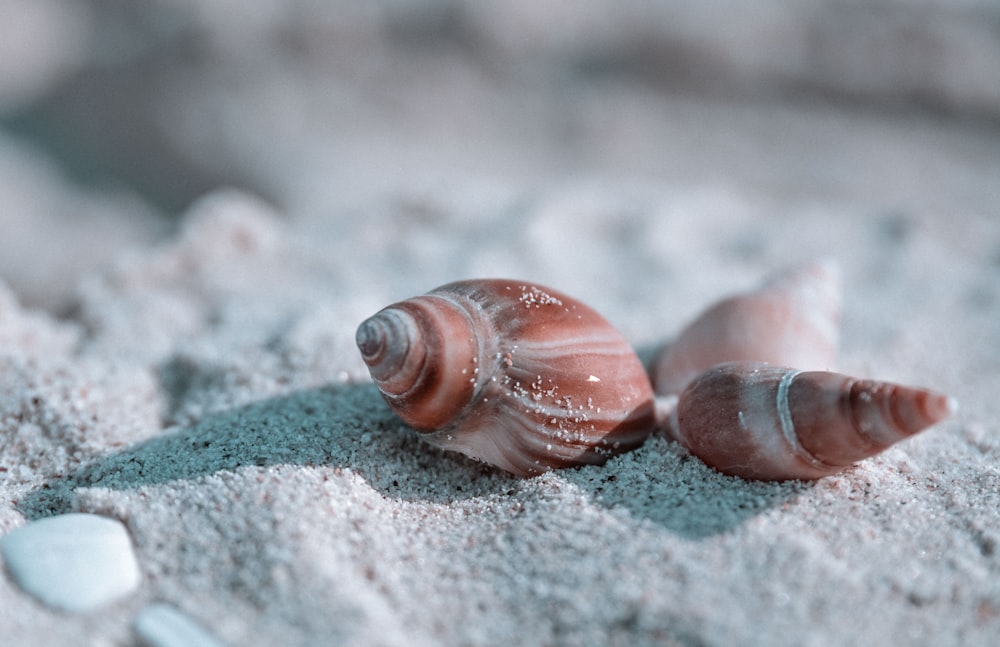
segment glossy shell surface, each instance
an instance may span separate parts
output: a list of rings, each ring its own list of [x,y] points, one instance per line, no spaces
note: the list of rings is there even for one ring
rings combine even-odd
[[[953,399],[927,389],[862,379],[826,371],[802,371],[760,363],[740,362],[721,364],[705,372],[685,389],[678,401],[668,433],[706,463],[724,473],[760,480],[815,479],[838,472],[858,461],[868,458],[950,416],[958,407]]]
[[[655,427],[652,389],[644,368],[628,342],[597,312],[572,298],[551,289],[520,281],[490,279],[455,282],[387,307],[360,325],[356,340],[375,383],[391,408],[429,442],[495,465],[514,474],[528,476],[563,467],[602,463],[609,457],[639,446]]]
[[[674,340],[659,353],[652,364],[651,373],[657,395],[679,394],[695,377],[716,364],[733,361],[756,361],[811,370],[829,370],[834,368],[838,349],[841,306],[839,267],[831,261],[797,266],[774,275],[755,290],[724,299],[713,305],[682,330]]]

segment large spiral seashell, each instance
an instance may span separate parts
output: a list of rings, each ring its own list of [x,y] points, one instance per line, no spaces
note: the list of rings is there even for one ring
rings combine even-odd
[[[806,372],[754,362],[724,363],[708,370],[690,384],[680,396],[667,433],[709,465],[725,473],[751,479],[767,480],[816,479],[835,473],[937,423],[955,412],[958,404],[950,397],[926,389],[855,378],[831,372]]]
[[[638,447],[655,428],[652,387],[640,361],[627,341],[602,317],[586,305],[550,289],[514,281],[493,279],[455,282],[385,308],[358,326],[356,341],[376,385],[394,412],[433,444],[470,456],[526,477],[566,466],[603,463],[608,457]]]
[[[704,371],[719,363],[733,361],[760,361],[812,370],[828,370],[833,368],[838,348],[841,296],[838,266],[831,261],[794,267],[771,277],[756,290],[727,298],[713,305],[690,324],[653,360],[651,374],[656,394],[663,396],[680,393],[688,383]]]

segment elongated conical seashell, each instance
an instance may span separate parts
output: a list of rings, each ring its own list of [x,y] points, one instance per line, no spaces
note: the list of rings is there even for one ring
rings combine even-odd
[[[515,474],[527,476],[571,465],[603,463],[609,456],[638,447],[655,427],[652,389],[641,362],[625,339],[600,315],[582,303],[548,288],[507,280],[475,280],[452,283],[420,296],[389,306],[361,324],[357,332],[357,343],[374,381],[393,410],[432,443],[493,464]]]
[[[833,369],[838,347],[841,301],[839,271],[835,263],[829,261],[796,267],[774,276],[755,291],[730,297],[715,304],[684,329],[654,360],[650,370],[657,395],[679,394],[690,381],[709,368],[719,363],[731,361],[759,361],[811,370]]]
[[[814,479],[833,474],[862,459],[876,455],[893,444],[915,434],[951,415],[958,406],[952,398],[924,389],[850,377],[832,372],[804,372],[760,363],[738,362],[716,365],[693,381],[681,395],[667,432],[707,464],[727,474],[762,480]]]

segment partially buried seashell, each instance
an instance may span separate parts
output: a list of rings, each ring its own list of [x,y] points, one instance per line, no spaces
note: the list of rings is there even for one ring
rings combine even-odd
[[[377,387],[396,414],[435,445],[460,452],[525,477],[557,468],[605,462],[610,456],[639,447],[655,427],[652,387],[642,364],[627,341],[595,310],[557,291],[521,282],[494,279],[455,282],[383,309],[360,325],[355,339]]]
[[[948,417],[958,409],[954,399],[926,389],[850,377],[832,372],[805,372],[751,361],[719,364],[698,377],[681,394],[667,432],[707,464],[727,474],[762,480],[815,479],[838,472],[858,461],[868,458]]]
[[[839,269],[833,261],[795,267],[774,276],[754,291],[726,298],[708,309],[683,330],[652,362],[651,373],[656,394],[663,396],[680,393],[688,383],[704,371],[719,363],[733,361],[760,361],[812,370],[833,369],[838,347],[841,300]]]

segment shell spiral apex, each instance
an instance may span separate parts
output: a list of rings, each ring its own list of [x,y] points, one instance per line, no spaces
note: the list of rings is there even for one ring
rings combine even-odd
[[[723,363],[708,370],[691,383],[681,395],[672,416],[667,433],[709,465],[725,473],[748,478],[766,480],[815,479],[839,472],[856,462],[872,456],[954,414],[958,405],[952,397],[921,388],[861,379],[824,371],[804,371],[752,362]]]
[[[598,313],[575,299],[541,286],[509,280],[485,279],[455,282],[385,308],[360,324],[355,340],[375,384],[393,411],[434,445],[460,452],[524,477],[572,465],[601,464],[611,456],[638,447],[655,428],[652,388],[643,366],[628,342]]]

